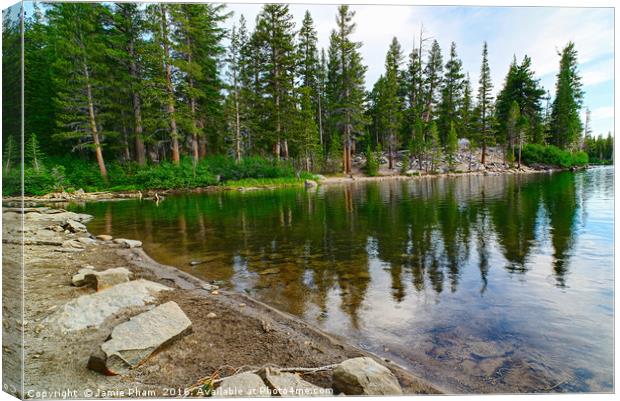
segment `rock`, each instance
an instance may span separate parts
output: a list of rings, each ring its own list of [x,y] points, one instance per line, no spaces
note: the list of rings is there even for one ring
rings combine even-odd
[[[91,369],[107,375],[115,375],[127,373],[129,369],[138,366],[163,345],[171,343],[191,330],[192,322],[175,302],[171,301],[133,317],[128,321],[120,324],[113,329],[111,335],[89,359],[88,366]]]
[[[264,381],[275,394],[283,397],[302,396],[324,396],[331,395],[331,391],[317,386],[302,379],[299,375],[292,373],[278,371],[277,369],[266,368],[257,373],[262,377]]]
[[[265,270],[259,272],[260,275],[267,275],[276,274],[280,273],[280,269],[278,268],[269,268]]]
[[[218,397],[267,397],[271,395],[271,392],[268,387],[264,384],[262,379],[256,374],[249,372],[243,373],[227,377],[222,380],[217,388],[213,391],[213,396]]]
[[[208,313],[206,317],[210,319],[218,318],[217,317],[217,315],[215,313],[211,312],[209,313]]]
[[[73,239],[62,242],[62,247],[65,248],[74,248],[83,249],[84,247],[84,245],[80,242],[76,240]]]
[[[318,185],[316,181],[310,180],[305,180],[304,185],[307,188],[316,188]]]
[[[359,357],[346,360],[338,365],[333,372],[333,382],[334,390],[349,395],[402,395],[402,390],[398,381],[391,371],[371,358],[367,357]]]
[[[79,330],[100,325],[109,317],[119,312],[124,308],[142,306],[155,301],[155,295],[161,291],[172,290],[169,287],[143,279],[122,283],[98,292],[81,296],[68,302],[46,319],[46,322],[53,323],[55,327],[66,332]]]
[[[90,285],[98,291],[108,288],[121,283],[128,282],[132,273],[127,268],[121,267],[113,268],[102,271],[92,271],[85,273],[83,281],[85,285]]]
[[[83,244],[88,245],[96,243],[96,241],[91,238],[87,237],[79,237],[81,238],[77,238],[77,242],[78,241]]]
[[[133,248],[142,247],[142,242],[137,240],[134,240],[119,238],[114,240],[115,243],[123,245],[123,247],[128,248]]]
[[[108,235],[98,235],[97,234],[96,239],[103,241],[110,241],[114,238],[112,236]]]
[[[93,266],[88,265],[77,271],[79,272],[72,276],[72,284],[75,286],[83,286],[85,283],[84,279],[86,274],[93,273],[95,270]]]
[[[87,230],[86,226],[83,224],[70,219],[68,219],[62,226],[62,227],[70,232],[75,233],[82,232],[86,232]]]
[[[192,261],[188,264],[191,266],[196,266],[206,262],[202,261]]]

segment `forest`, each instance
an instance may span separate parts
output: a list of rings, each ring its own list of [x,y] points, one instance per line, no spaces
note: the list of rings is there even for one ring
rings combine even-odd
[[[365,154],[367,175],[375,175],[379,156],[385,153],[389,169],[396,169],[394,162],[397,152],[407,155],[406,167],[431,165],[440,158],[452,159],[461,139],[466,138],[470,149],[479,149],[483,166],[489,146],[501,148],[507,164],[519,161],[568,166],[612,162],[613,136],[593,135],[588,110],[584,123],[580,119],[584,95],[578,69],[578,53],[572,41],[561,49],[554,99],[537,81],[530,57],[513,59],[498,94],[494,97],[486,43],[481,43],[480,77],[475,86],[463,69],[455,42],[451,43],[445,59],[439,43],[420,29],[412,49],[404,49],[395,37],[386,52],[385,71],[368,92],[366,88],[366,68],[360,52],[363,43],[354,41],[355,13],[348,5],[339,6],[327,49],[318,48],[317,30],[309,11],[298,25],[286,4],[264,4],[250,32],[243,14],[232,28],[225,28],[232,15],[224,4],[36,3],[24,23],[24,174],[26,193],[39,194],[60,190],[112,190],[188,188],[251,180],[279,183],[294,182],[320,174],[351,174],[354,155]],[[20,77],[21,35],[19,21],[7,12],[3,17],[3,152],[4,194],[19,192],[20,172],[18,167],[21,141]]]

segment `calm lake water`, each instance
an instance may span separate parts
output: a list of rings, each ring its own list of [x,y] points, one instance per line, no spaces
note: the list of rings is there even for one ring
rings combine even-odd
[[[294,189],[170,196],[158,205],[151,201],[96,202],[72,207],[97,216],[88,228],[95,233],[143,240],[145,250],[161,263],[174,265],[206,280],[219,280],[225,288],[246,292],[258,299],[300,317],[363,348],[397,362],[450,392],[613,391],[613,168],[595,168],[583,172],[505,176],[447,178],[381,182],[323,187],[314,192]],[[192,260],[205,263],[191,267]]]

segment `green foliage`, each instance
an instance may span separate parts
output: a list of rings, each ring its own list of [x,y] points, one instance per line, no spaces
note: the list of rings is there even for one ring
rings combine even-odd
[[[452,122],[450,125],[450,129],[449,134],[446,141],[446,154],[448,159],[448,163],[450,170],[454,170],[454,157],[458,149],[458,140],[457,133],[455,128],[455,124]]]
[[[577,51],[573,42],[569,42],[567,46],[561,51],[560,69],[557,76],[556,91],[556,97],[553,103],[552,108],[550,126],[550,143],[564,149],[574,146],[578,142],[580,134],[582,130],[582,126],[579,114],[581,107],[583,96],[582,86],[578,71]]]
[[[584,166],[588,164],[588,155],[584,152],[572,152],[560,149],[553,145],[546,146],[538,144],[528,144],[523,147],[522,156],[523,163],[527,165],[537,164],[541,165],[565,168]]]
[[[376,153],[372,151],[370,144],[368,144],[365,152],[366,156],[366,160],[365,171],[368,176],[377,176],[379,169],[379,162]]]

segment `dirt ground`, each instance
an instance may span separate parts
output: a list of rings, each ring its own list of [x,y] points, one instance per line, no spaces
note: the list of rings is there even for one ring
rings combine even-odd
[[[109,241],[98,241],[80,251],[67,251],[62,244],[66,240],[90,234],[84,233],[74,234],[49,230],[50,221],[31,221],[26,217],[25,244],[25,304],[23,328],[25,351],[24,388],[19,387],[21,326],[19,295],[19,248],[15,243],[19,229],[15,220],[3,223],[4,277],[4,308],[3,366],[7,382],[15,384],[15,393],[30,398],[70,398],[147,396],[152,397],[178,396],[199,379],[212,375],[223,377],[239,372],[266,366],[291,367],[315,367],[333,364],[352,357],[371,355],[317,329],[292,316],[276,310],[245,295],[219,290],[214,293],[202,287],[207,284],[175,268],[158,264],[139,248],[126,249]],[[194,323],[191,333],[162,349],[126,376],[104,376],[86,368],[89,357],[109,335],[113,327],[150,307],[128,309],[108,319],[99,328],[90,328],[64,335],[45,320],[58,308],[72,299],[95,291],[87,288],[72,286],[70,277],[86,264],[101,270],[116,267],[126,267],[134,273],[134,279],[143,278],[175,288],[160,297],[156,303],[174,300]],[[390,362],[373,357],[396,373],[405,394],[439,392],[436,388]],[[331,387],[331,373],[305,374],[304,379],[320,386]],[[214,312],[217,317],[206,317]]]

